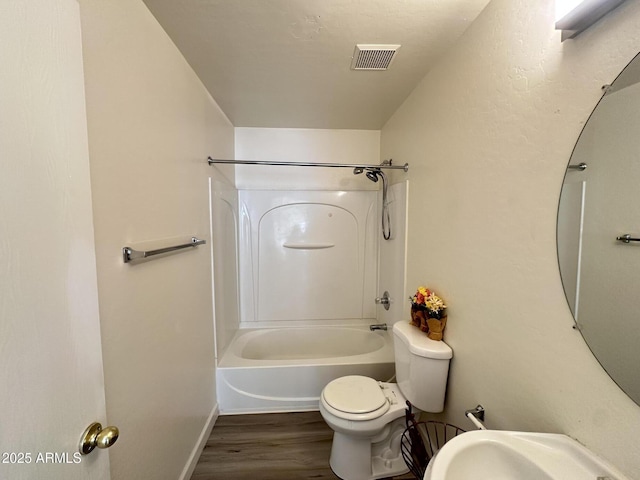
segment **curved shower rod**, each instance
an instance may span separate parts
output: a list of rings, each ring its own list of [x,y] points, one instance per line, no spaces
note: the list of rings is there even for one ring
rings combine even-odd
[[[346,168],[379,169],[397,169],[408,173],[409,167],[408,162],[401,166],[393,165],[391,164],[391,160],[386,161],[379,165],[361,164],[322,163],[306,162],[265,161],[251,160],[237,160],[215,159],[209,156],[207,160],[209,165],[218,164],[235,164],[258,165],[294,166],[321,167]]]

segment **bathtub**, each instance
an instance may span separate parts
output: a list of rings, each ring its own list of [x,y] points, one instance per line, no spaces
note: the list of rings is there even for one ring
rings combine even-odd
[[[261,329],[243,329],[238,331],[218,363],[216,375],[219,409],[222,415],[249,413],[286,412],[318,410],[320,392],[329,381],[342,376],[355,374],[368,376],[383,381],[388,381],[394,374],[395,369],[391,331],[369,331],[368,326],[342,327],[292,327]]]

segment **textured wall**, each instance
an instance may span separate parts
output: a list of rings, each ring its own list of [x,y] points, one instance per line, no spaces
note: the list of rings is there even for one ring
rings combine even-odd
[[[215,406],[214,335],[213,331],[208,178],[215,171],[205,163],[207,155],[233,157],[233,128],[173,44],[141,1],[86,2],[81,2],[92,189],[93,195],[99,296],[103,343],[108,420],[121,428],[121,438],[111,452],[112,479],[177,479],[181,475]],[[164,246],[194,235],[207,239],[206,246],[136,265],[124,265],[120,252],[122,246],[150,240]]]
[[[560,34],[554,31],[554,1],[493,0],[459,42],[426,77],[382,130],[382,154],[411,163],[410,180],[407,295],[419,284],[428,283],[449,302],[450,314],[445,339],[454,349],[447,403],[447,420],[471,428],[462,411],[481,403],[486,407],[489,427],[567,433],[625,470],[634,479],[640,471],[640,409],[607,377],[575,329],[562,289],[556,258],[555,231],[557,204],[564,171],[578,134],[601,93],[600,86],[611,81],[640,48],[640,3],[629,1],[576,39],[560,43]]]

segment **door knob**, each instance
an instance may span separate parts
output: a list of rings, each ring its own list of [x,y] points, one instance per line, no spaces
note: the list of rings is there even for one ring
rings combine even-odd
[[[86,455],[93,451],[96,447],[104,449],[104,448],[108,448],[116,442],[119,436],[119,431],[117,427],[111,426],[103,428],[101,424],[97,422],[93,422],[84,432],[79,445],[79,451],[82,455]]]

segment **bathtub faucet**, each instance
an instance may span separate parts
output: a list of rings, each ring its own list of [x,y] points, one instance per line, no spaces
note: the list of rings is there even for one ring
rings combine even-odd
[[[387,331],[388,328],[386,323],[381,323],[383,324],[373,324],[369,326],[370,330],[373,331],[378,330],[382,330]]]

